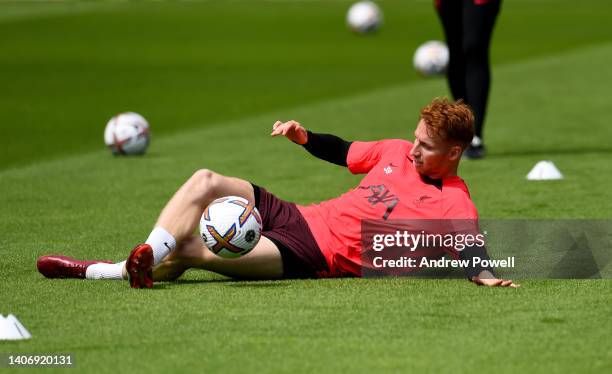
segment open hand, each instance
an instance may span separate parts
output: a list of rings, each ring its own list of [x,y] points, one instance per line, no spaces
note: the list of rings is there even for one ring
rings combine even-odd
[[[296,121],[292,120],[286,122],[276,121],[273,126],[273,129],[270,136],[275,136],[282,135],[286,137],[290,140],[298,144],[303,145],[308,141],[308,137],[306,129],[302,125]]]
[[[472,277],[472,281],[476,284],[480,286],[481,285],[492,287],[506,287],[517,288],[521,286],[519,284],[515,284],[512,280],[508,280],[495,278],[482,278],[478,277],[474,276],[476,277]]]

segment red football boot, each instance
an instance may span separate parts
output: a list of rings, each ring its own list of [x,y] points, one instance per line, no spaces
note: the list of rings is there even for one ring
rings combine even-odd
[[[131,288],[153,288],[153,276],[152,272],[154,261],[153,251],[150,245],[146,244],[138,244],[131,252],[126,263],[126,268],[128,275]]]
[[[48,278],[79,278],[84,279],[87,267],[93,264],[100,263],[113,263],[112,261],[102,260],[81,261],[70,257],[59,255],[49,255],[40,257],[37,261],[37,270],[43,275]]]

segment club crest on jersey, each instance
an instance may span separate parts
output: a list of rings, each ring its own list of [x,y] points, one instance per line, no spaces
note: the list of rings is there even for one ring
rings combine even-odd
[[[388,175],[392,174],[393,170],[392,168],[394,167],[398,167],[395,165],[392,164],[394,163],[390,163],[389,165],[383,168],[384,173],[387,175]]]

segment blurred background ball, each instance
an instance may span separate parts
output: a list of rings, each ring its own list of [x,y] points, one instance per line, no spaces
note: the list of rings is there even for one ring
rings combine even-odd
[[[368,33],[377,30],[381,25],[383,17],[380,9],[373,1],[361,1],[353,4],[350,8],[347,14],[347,24],[352,31],[359,33]]]
[[[150,141],[150,132],[149,125],[145,118],[136,113],[130,112],[126,112],[117,115],[110,119],[106,126],[104,134],[104,140],[107,147],[116,155],[136,155],[145,153]]]
[[[447,69],[449,61],[449,52],[446,44],[440,41],[427,41],[416,49],[413,59],[414,69],[420,74],[424,76],[432,76],[443,75]]]

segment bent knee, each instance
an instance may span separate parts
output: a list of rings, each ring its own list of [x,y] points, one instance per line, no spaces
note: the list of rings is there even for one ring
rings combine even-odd
[[[191,180],[198,183],[207,183],[214,179],[216,176],[218,174],[211,170],[207,169],[200,169],[196,171],[195,171],[191,178],[189,179]]]
[[[219,188],[222,177],[221,175],[215,172],[208,169],[201,169],[196,171],[190,179],[193,188],[198,191],[200,195],[214,195]]]

